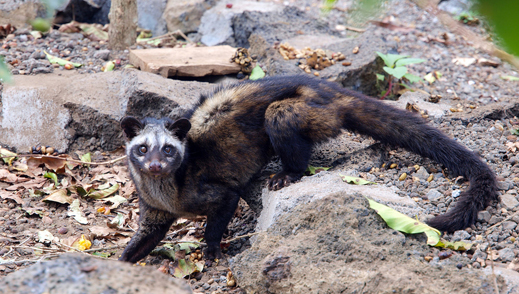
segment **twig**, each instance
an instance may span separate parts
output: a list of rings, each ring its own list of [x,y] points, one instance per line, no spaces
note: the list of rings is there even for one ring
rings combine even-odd
[[[261,232],[252,232],[254,233],[250,233],[245,235],[238,236],[234,238],[227,240],[222,241],[222,243],[226,244],[234,241],[240,239],[250,237],[258,234]]]
[[[19,261],[12,260],[4,261],[0,261],[0,265],[6,265],[26,263],[28,262],[35,263],[41,261],[41,259],[48,258],[57,257],[60,255],[58,254],[47,254],[49,255],[42,256],[42,257],[35,260],[17,260]]]
[[[366,29],[357,28],[349,26],[345,27],[346,30],[352,31],[360,33],[362,33],[366,31]]]
[[[111,246],[102,248],[88,249],[81,252],[94,252],[106,250],[118,249],[123,247],[126,245],[113,245],[115,246]]]
[[[185,35],[182,31],[178,30],[172,33],[177,34],[178,34],[182,37],[187,41],[190,43],[195,43]]]
[[[120,161],[126,158],[127,156],[125,155],[121,157],[109,161],[101,162],[88,162],[77,160],[56,156],[48,155],[44,155],[24,154],[19,154],[15,156],[1,156],[0,159],[3,158],[19,157],[40,158],[50,158],[62,160],[72,163],[80,164],[95,165],[105,165],[112,164],[116,162]]]
[[[503,220],[495,224],[488,228],[485,232],[485,234],[489,234],[491,230],[495,227],[500,225],[504,222],[509,220],[518,215],[519,215],[519,211],[509,216]]]

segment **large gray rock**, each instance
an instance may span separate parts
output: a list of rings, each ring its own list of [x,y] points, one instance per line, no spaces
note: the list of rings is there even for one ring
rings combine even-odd
[[[424,261],[424,253],[430,251],[423,236],[406,236],[391,229],[369,208],[366,200],[359,193],[351,194],[346,187],[343,192],[330,193],[327,197],[308,203],[303,201],[281,217],[265,232],[259,234],[251,248],[236,256],[231,262],[231,268],[239,286],[249,293],[439,293],[447,289],[456,289],[456,293],[493,293],[493,280],[491,275],[475,270],[464,268],[460,271],[456,264],[468,265],[471,259],[457,255],[445,260],[428,263]],[[500,288],[504,288],[504,280],[497,278]]]
[[[216,0],[168,0],[166,8],[162,17],[166,23],[168,31],[173,32],[179,30],[186,34],[198,31],[202,17],[205,12],[216,4]]]
[[[123,145],[124,141],[119,125],[120,119],[126,115],[159,117],[168,115],[171,111],[179,106],[188,107],[198,99],[199,94],[212,88],[211,84],[195,82],[183,82],[166,79],[156,75],[133,70],[81,75],[74,73],[27,76],[14,76],[14,85],[7,85],[2,94],[0,113],[0,144],[16,148],[20,152],[28,152],[30,147],[39,144],[52,146],[61,152],[71,149],[95,147],[111,150]]]
[[[201,35],[201,42],[207,46],[222,45],[222,44],[235,46],[234,36],[235,32],[241,30],[238,28],[233,29],[233,24],[232,20],[235,15],[241,14],[245,11],[264,12],[269,12],[279,10],[281,7],[272,3],[263,2],[249,1],[232,0],[230,1],[221,1],[202,15],[199,31]],[[231,8],[227,7],[231,4]]]
[[[193,293],[185,281],[173,278],[149,267],[134,266],[128,263],[98,258],[78,253],[65,253],[56,260],[40,262],[25,269],[17,271],[5,277],[0,277],[0,294],[15,293],[21,294],[65,293],[72,294],[95,293],[148,293],[152,294],[173,293],[184,294]]]
[[[325,29],[318,31],[319,26],[317,21],[314,29],[300,30],[304,33],[300,36],[294,31],[293,36],[285,33],[279,35],[279,41],[293,46],[298,49],[309,47],[313,49],[322,49],[334,52],[342,52],[346,57],[345,61],[351,62],[350,66],[343,66],[341,61],[318,72],[320,78],[335,81],[346,87],[371,96],[378,96],[386,85],[377,81],[376,74],[382,73],[383,61],[377,56],[376,51],[387,52],[386,42],[380,37],[373,34],[369,31],[355,38],[344,39],[334,35],[325,33]],[[268,75],[303,74],[307,74],[298,67],[299,59],[284,60],[280,53],[272,47],[276,39],[268,30],[255,29],[251,32],[248,42],[251,52],[259,57],[259,61],[264,64]],[[358,53],[352,53],[355,47],[359,48]],[[256,17],[248,17],[251,22]],[[242,18],[248,14],[244,13]],[[299,21],[306,24],[306,21]]]
[[[146,29],[151,30],[154,36],[159,36],[167,33],[166,21],[163,17],[163,14],[166,8],[167,0],[137,0],[138,20],[138,27]]]

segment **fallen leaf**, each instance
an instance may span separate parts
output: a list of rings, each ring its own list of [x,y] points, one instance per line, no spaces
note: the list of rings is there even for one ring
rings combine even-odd
[[[257,80],[262,78],[265,77],[265,73],[259,65],[256,65],[252,70],[251,74],[249,78],[249,80]]]
[[[393,31],[401,32],[406,33],[410,32],[414,30],[414,28],[401,26],[400,25],[396,25],[390,22],[378,21],[372,21],[370,22],[378,26],[389,29]]]
[[[88,224],[88,220],[82,214],[80,208],[80,203],[78,199],[75,199],[71,204],[69,207],[68,216],[72,216],[77,221],[81,224]]]
[[[42,201],[47,202],[55,202],[63,204],[70,204],[72,203],[74,199],[71,197],[67,195],[67,190],[65,189],[61,189],[51,194],[42,200]]]
[[[369,203],[371,208],[375,210],[384,220],[390,228],[409,234],[425,233],[428,239],[427,244],[431,246],[434,246],[440,242],[440,238],[441,234],[438,230],[423,223],[415,219],[409,217],[389,207],[376,202],[368,198]]]
[[[201,272],[203,269],[203,263],[195,263],[189,260],[181,259],[175,262],[175,263],[173,275],[174,276],[178,278],[183,278],[192,274],[193,273],[197,272]]]
[[[47,230],[43,230],[45,231],[39,231],[38,234],[38,242],[43,243],[50,243],[54,240],[54,236]]]
[[[0,169],[0,181],[6,182],[9,183],[16,183],[18,180],[18,176],[9,172],[7,169]]]
[[[121,196],[115,195],[117,196],[107,197],[109,198],[104,198],[103,201],[107,202],[111,202],[112,204],[113,205],[109,208],[112,210],[117,208],[120,204],[128,202],[127,201],[127,199]]]
[[[362,185],[373,184],[377,184],[374,182],[372,182],[361,178],[349,176],[342,175],[340,174],[341,177],[343,181],[348,183],[351,184]]]
[[[465,67],[467,67],[477,62],[476,58],[454,58],[452,61],[454,64],[461,65]]]
[[[506,75],[501,76],[502,79],[510,81],[519,81],[519,77],[512,76]]]
[[[16,153],[12,152],[7,149],[3,148],[0,148],[0,157],[2,157],[2,160],[9,165],[11,165],[12,161],[14,160],[17,155]],[[7,156],[13,156],[11,157],[5,157]]]
[[[79,63],[73,63],[69,61],[53,56],[48,53],[49,52],[44,51],[45,55],[46,53],[47,58],[51,64],[57,64],[61,66],[65,66],[66,64],[70,64],[74,66],[75,67],[80,67],[83,65]]]
[[[320,167],[308,166],[305,172],[305,174],[310,175],[314,175],[320,172],[329,170],[331,168],[329,167]]]
[[[93,227],[89,227],[89,230],[95,238],[106,238],[110,236],[114,236],[116,232],[116,231],[110,228],[101,226],[91,226]]]
[[[126,222],[126,220],[123,214],[119,213],[117,213],[117,216],[112,219],[112,221],[107,223],[107,226],[114,229],[123,228],[123,227]]]
[[[55,187],[57,187],[59,184],[58,179],[56,174],[52,172],[45,172],[43,176],[45,177],[43,178],[48,178],[53,180],[54,182]]]
[[[119,184],[115,184],[115,185],[105,189],[93,192],[87,195],[89,197],[95,199],[101,199],[106,197],[116,192],[119,188]]]
[[[9,199],[13,200],[18,204],[22,204],[24,203],[20,196],[19,195],[12,192],[4,191],[5,190],[0,190],[0,198],[5,199]]]
[[[63,169],[67,163],[67,161],[66,161],[68,157],[64,157],[63,159],[54,158],[42,157],[34,156],[36,157],[31,157],[27,159],[27,163],[29,170],[35,169],[44,163],[45,167],[56,172],[59,170]]]
[[[441,239],[435,246],[434,244],[435,247],[446,248],[458,251],[464,251],[469,250],[472,246],[472,244],[470,243],[464,242],[462,241],[452,242]]]

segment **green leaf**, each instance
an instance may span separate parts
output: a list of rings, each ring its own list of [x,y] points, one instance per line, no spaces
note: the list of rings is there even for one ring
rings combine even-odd
[[[422,81],[423,81],[422,78],[419,77],[415,75],[408,73],[406,73],[403,77],[407,79],[411,83]]]
[[[59,185],[57,175],[55,173],[51,172],[45,172],[44,174],[44,178],[48,178],[53,180],[55,185],[56,188]]]
[[[399,55],[391,54],[386,54],[388,55],[383,54],[380,52],[376,52],[383,60],[386,65],[387,66],[393,68],[395,65],[396,61],[400,59],[407,58],[408,56]]]
[[[115,66],[114,62],[112,61],[108,61],[110,62],[107,62],[104,66],[103,72],[106,72],[113,71],[113,70]]]
[[[257,80],[262,78],[265,77],[265,73],[259,65],[256,65],[252,71],[250,76],[249,79],[250,80]]]
[[[57,64],[61,66],[65,66],[67,64],[71,64],[75,67],[80,67],[83,65],[79,63],[75,63],[56,57],[51,55],[45,51],[43,52],[46,54],[47,58],[51,64]]]
[[[33,20],[30,23],[34,30],[41,32],[47,32],[50,30],[51,26],[50,20],[41,18],[37,18]]]
[[[0,157],[3,157],[2,160],[9,165],[11,165],[13,160],[14,160],[17,155],[16,153],[12,152],[5,148],[0,148]],[[8,156],[10,157],[5,157]]]
[[[342,175],[340,174],[341,177],[343,181],[348,183],[351,184],[361,185],[376,184],[375,182],[372,182],[361,178],[349,176]]]
[[[441,239],[435,246],[434,244],[435,247],[446,248],[458,251],[464,251],[469,250],[472,246],[474,244],[464,242],[462,241],[452,242]]]
[[[512,129],[514,130],[510,130],[511,134],[519,136],[519,129]]]
[[[119,213],[117,213],[117,216],[113,218],[111,222],[110,223],[109,227],[112,228],[116,227],[121,228],[123,227],[125,222],[125,218],[123,214]]]
[[[502,79],[510,81],[519,81],[519,77],[512,76],[506,75],[501,76]]]
[[[4,56],[0,56],[0,82],[5,83],[12,83],[12,76],[8,66],[7,65],[4,60]]]
[[[305,174],[310,175],[314,175],[322,171],[326,171],[330,169],[330,167],[318,167],[308,166],[305,172]]]
[[[186,254],[188,254],[197,249],[201,246],[200,245],[196,243],[187,242],[177,243],[178,249],[179,250],[185,250]]]
[[[397,66],[405,66],[407,65],[421,63],[426,61],[425,59],[413,58],[404,58],[397,60],[395,64]]]
[[[384,67],[382,68],[389,74],[398,79],[401,79],[407,72],[407,68],[405,67],[398,67],[394,68]]]
[[[93,252],[92,255],[104,258],[107,258],[111,256],[113,254],[109,252]]]
[[[96,38],[100,40],[107,41],[109,40],[108,32],[104,31],[96,26],[97,25],[83,23],[79,23],[78,25],[83,32],[87,35],[92,35],[96,37]]]
[[[199,262],[195,264],[195,263],[189,260],[181,259],[179,259],[177,265],[174,270],[173,276],[177,277],[178,278],[182,278],[190,275],[193,273],[197,272],[201,272],[203,269],[203,262]]]
[[[424,79],[430,84],[434,83],[436,80],[436,79],[432,73],[432,72],[424,76]]]
[[[382,74],[376,74],[378,80],[383,81],[385,80],[385,76]]]
[[[80,159],[81,161],[86,162],[91,162],[91,154],[89,153],[85,153],[87,154],[82,155]]]
[[[409,234],[425,233],[428,239],[426,244],[433,246],[437,244],[440,240],[441,233],[436,228],[431,227],[426,224],[407,216],[389,207],[376,202],[368,198],[369,203],[371,208],[375,210],[384,220],[390,228]]]
[[[119,188],[119,184],[116,183],[116,184],[106,189],[96,191],[92,193],[88,194],[88,197],[95,199],[101,199],[106,197],[116,192]]]

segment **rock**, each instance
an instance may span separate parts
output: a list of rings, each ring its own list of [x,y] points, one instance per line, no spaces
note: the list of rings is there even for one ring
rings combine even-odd
[[[107,61],[109,59],[110,53],[111,51],[107,49],[103,49],[105,50],[100,50],[95,52],[94,54],[94,58],[98,58]]]
[[[55,18],[55,23],[60,24],[68,23],[74,20],[78,22],[85,23],[89,23],[108,24],[109,22],[108,15],[110,11],[111,1],[109,0],[91,0],[87,1],[83,0],[67,0],[62,6],[62,7],[57,10]]]
[[[414,92],[408,91],[401,95],[397,101],[392,101],[388,102],[401,109],[405,109],[407,104],[412,104],[417,106],[420,110],[425,111],[428,115],[436,120],[438,120],[447,114],[450,114],[450,106],[446,104],[428,102],[429,96],[424,93],[418,92]]]
[[[439,192],[439,191],[435,189],[431,189],[426,195],[427,199],[431,201],[435,201],[439,199],[443,196],[443,194]]]
[[[505,208],[510,209],[514,208],[515,207],[519,204],[519,202],[513,195],[509,194],[505,194],[500,196],[501,202]]]
[[[465,240],[469,240],[471,238],[471,234],[470,234],[464,230],[458,230],[453,234],[452,241],[453,242]]]
[[[206,83],[192,82],[183,82],[165,79],[159,76],[134,70],[126,70],[95,74],[79,74],[72,72],[63,72],[63,75],[50,74],[43,76],[14,76],[14,84],[5,86],[1,99],[0,120],[0,145],[15,147],[18,151],[27,152],[29,148],[37,144],[53,146],[60,152],[66,151],[69,147],[73,149],[85,142],[91,140],[98,142],[100,147],[107,150],[112,150],[124,144],[124,139],[119,124],[120,119],[127,115],[133,115],[138,117],[151,116],[159,117],[169,115],[171,111],[179,106],[188,107],[197,101],[200,92],[209,90],[212,86]]]
[[[281,6],[266,2],[232,0],[230,1],[221,1],[213,7],[205,12],[202,16],[199,28],[199,32],[201,35],[201,42],[207,46],[222,45],[222,44],[227,45],[236,46],[234,39],[234,35],[232,19],[234,15],[243,13],[244,11],[253,12],[269,12],[279,10]],[[232,7],[228,9],[228,4],[232,5]],[[235,28],[235,30],[240,30],[239,28]],[[246,47],[244,46],[238,45],[241,47]]]
[[[208,75],[221,75],[237,73],[241,70],[240,66],[233,62],[230,62],[230,58],[235,54],[236,49],[229,46],[215,46],[211,47],[168,48],[133,50],[130,51],[130,62],[143,71],[159,74],[165,77],[181,76],[194,77],[200,77]]]
[[[478,212],[477,221],[484,222],[488,222],[490,220],[491,216],[491,214],[487,211],[480,211]]]
[[[506,181],[499,181],[497,186],[500,190],[504,190],[506,191],[513,188],[513,183]]]
[[[162,17],[166,22],[167,28],[168,31],[173,32],[179,30],[186,34],[198,31],[198,30],[202,16],[207,10],[214,6],[216,1],[212,0],[169,0],[167,4],[166,8]]]
[[[481,276],[479,272],[466,268],[461,276],[456,266],[460,262],[453,260],[436,261],[440,266],[429,266],[417,252],[428,251],[425,242],[403,237],[403,235],[388,228],[375,212],[369,209],[365,199],[348,192],[340,191],[331,193],[326,197],[310,202],[301,199],[300,204],[292,208],[278,219],[267,231],[259,234],[250,249],[239,254],[230,262],[230,266],[241,288],[248,293],[352,293],[361,287],[364,293],[398,293],[405,287],[406,291],[418,293],[437,293],[455,286],[457,291],[470,293],[492,291],[492,275]],[[283,189],[300,186],[302,182]],[[319,193],[322,187],[317,187],[314,193]],[[436,283],[440,278],[443,283]],[[418,274],[425,271],[427,275]]]
[[[14,1],[0,1],[0,24],[10,24],[14,26],[19,28],[26,27],[28,22],[38,17],[44,18],[47,14],[46,9],[42,1]]]
[[[167,33],[166,21],[163,16],[167,5],[168,0],[137,0],[138,22],[138,26],[145,29],[150,30],[154,36],[159,36]]]
[[[318,71],[320,78],[335,81],[345,87],[358,91],[367,95],[376,96],[380,94],[383,84],[377,83],[376,74],[382,72],[383,61],[377,57],[376,51],[386,52],[386,47],[385,42],[379,37],[369,32],[361,35],[357,38],[343,39],[333,35],[325,35],[326,30],[318,31],[317,28],[308,29],[308,34],[289,36],[280,40],[289,44],[296,44],[301,47],[308,46],[314,49],[318,48],[335,52],[340,52],[344,54],[347,61],[351,61],[351,65],[346,67],[339,62],[322,70]],[[297,66],[300,59],[284,60],[280,53],[272,47],[273,43],[276,39],[272,32],[256,30],[249,36],[250,49],[251,53],[257,55],[260,62],[266,66],[266,73],[271,76],[277,75],[298,74],[307,74]],[[356,47],[363,48],[357,54],[353,54],[352,51]],[[321,40],[333,40],[333,42],[325,42]],[[247,16],[245,12],[242,17]],[[296,23],[292,26],[297,27]]]
[[[429,174],[423,166],[419,166],[421,167],[414,173],[414,176],[418,177],[421,180],[427,180],[429,176]]]
[[[500,256],[501,261],[508,262],[512,261],[515,257],[515,254],[513,249],[511,248],[503,248],[505,249],[498,250],[499,258]]]
[[[493,225],[499,222],[503,221],[504,218],[500,216],[494,215],[490,218],[489,223],[491,225]]]
[[[257,230],[261,231],[265,230],[278,221],[278,219],[290,211],[299,204],[306,203],[318,200],[330,195],[344,191],[345,187],[338,172],[322,172],[314,176],[304,178],[297,184],[286,187],[278,191],[270,191],[264,187],[262,197],[263,203],[263,209],[258,219]],[[421,208],[412,200],[408,197],[400,197],[395,192],[396,189],[378,185],[368,186],[348,185],[347,189],[349,193],[358,193],[372,199],[386,203],[393,208],[401,212],[409,215],[425,217]]]
[[[72,294],[89,293],[176,293],[183,294],[192,293],[188,284],[181,279],[175,279],[165,274],[159,273],[151,267],[136,267],[129,263],[121,262],[115,260],[101,259],[75,253],[65,253],[55,260],[40,262],[4,277],[0,277],[0,293],[68,293]]]
[[[517,226],[517,223],[512,221],[506,221],[502,223],[503,230],[506,231],[510,231],[514,230]]]

